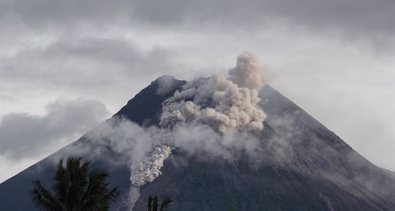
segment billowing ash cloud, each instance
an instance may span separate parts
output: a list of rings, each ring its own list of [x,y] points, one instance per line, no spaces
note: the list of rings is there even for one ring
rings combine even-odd
[[[140,187],[155,180],[161,173],[161,169],[165,161],[170,155],[172,149],[178,148],[190,155],[194,155],[202,153],[207,154],[209,158],[219,158],[228,160],[237,159],[237,153],[244,152],[251,156],[261,154],[259,140],[256,135],[264,129],[263,122],[266,116],[258,104],[261,100],[258,95],[259,91],[266,83],[266,77],[263,66],[252,53],[246,52],[238,57],[236,67],[230,70],[228,77],[217,75],[206,78],[199,78],[187,83],[171,97],[166,100],[163,104],[159,127],[153,127],[143,128],[136,124],[124,119],[113,118],[88,135],[91,140],[96,140],[98,144],[103,143],[110,145],[113,150],[123,155],[130,168],[131,176],[131,186],[127,197],[124,202],[124,206],[133,209],[135,203],[140,196]],[[173,77],[165,76],[156,80],[159,84],[157,94],[161,95],[167,93],[174,88],[176,81]]]
[[[209,125],[222,133],[234,129],[245,129],[254,131],[263,129],[263,122],[266,117],[265,113],[259,108],[258,104],[260,100],[258,92],[266,83],[266,77],[263,67],[257,58],[252,53],[246,52],[238,56],[237,66],[229,71],[229,76],[227,80],[224,76],[215,75],[208,78],[202,78],[196,79],[186,84],[181,91],[176,92],[173,96],[164,103],[160,125],[165,128],[173,126],[181,122],[203,124]]]
[[[230,80],[237,84],[241,87],[246,87],[246,88],[259,90],[266,84],[267,80],[267,74],[264,69],[258,57],[254,54],[250,52],[243,52],[237,59],[237,66],[229,71],[229,80]]]
[[[208,78],[200,78],[192,81],[183,86],[182,90],[176,92],[174,96],[165,101],[163,105],[160,125],[163,130],[169,130],[170,140],[172,145],[183,149],[190,152],[199,151],[194,149],[195,147],[204,146],[200,151],[209,151],[216,155],[220,155],[223,157],[232,157],[227,153],[227,149],[234,148],[241,148],[248,151],[257,147],[255,143],[243,145],[233,137],[241,137],[240,133],[234,131],[259,131],[263,129],[263,125],[266,115],[258,105],[260,99],[257,92],[266,84],[266,77],[263,66],[259,61],[256,56],[249,52],[245,52],[238,57],[236,67],[230,70],[228,79],[223,76],[215,75]],[[170,154],[170,146],[157,146],[148,155],[145,160],[136,165],[131,165],[131,185],[129,202],[132,209],[139,196],[139,192],[138,187],[152,181],[161,174],[160,169],[164,161]],[[159,80],[160,85],[159,90],[165,90],[173,85],[171,78],[162,76]],[[247,137],[246,133],[243,133],[245,140],[256,140]],[[186,138],[182,135],[186,132],[190,135]],[[195,132],[195,138],[189,136]],[[188,139],[197,143],[188,143]],[[196,128],[203,129],[196,133]],[[212,150],[217,148],[217,152]],[[169,140],[168,138],[162,140]]]

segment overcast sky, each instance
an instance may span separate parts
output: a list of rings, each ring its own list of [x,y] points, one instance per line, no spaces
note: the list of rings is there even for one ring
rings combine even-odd
[[[235,65],[236,56],[246,50],[257,53],[271,75],[270,84],[296,103],[328,127],[364,156],[379,166],[395,171],[395,2],[391,0],[231,0],[197,0],[193,1],[177,0],[25,0],[0,0],[0,182],[8,178],[74,140],[85,132],[117,111],[133,96],[158,76],[169,74],[181,79],[191,79],[197,76],[207,76],[215,73],[222,74]]]

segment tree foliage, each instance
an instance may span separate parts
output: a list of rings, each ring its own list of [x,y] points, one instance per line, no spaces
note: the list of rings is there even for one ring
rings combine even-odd
[[[33,189],[32,194],[33,202],[44,210],[51,211],[104,211],[108,210],[110,203],[115,201],[119,193],[117,187],[111,189],[107,179],[108,175],[106,171],[98,169],[89,170],[90,164],[89,162],[82,162],[82,159],[78,157],[71,157],[67,159],[65,166],[62,158],[60,161],[57,168],[56,174],[54,178],[53,193],[44,187],[39,180],[33,182]]]
[[[166,198],[163,200],[156,196],[150,196],[148,200],[148,211],[167,211],[169,207],[172,200],[168,198]]]

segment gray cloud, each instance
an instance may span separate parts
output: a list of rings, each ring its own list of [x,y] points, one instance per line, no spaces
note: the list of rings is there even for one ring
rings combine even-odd
[[[147,0],[86,0],[82,1],[72,0],[0,0],[0,73],[0,120],[11,112],[29,112],[31,119],[42,118],[42,107],[57,98],[70,97],[93,98],[106,104],[113,114],[158,75],[169,74],[181,79],[187,79],[224,72],[233,65],[234,56],[247,49],[257,53],[273,76],[272,84],[338,134],[365,156],[374,162],[391,169],[395,168],[392,156],[394,148],[393,117],[395,102],[392,80],[394,76],[394,35],[395,3],[390,0],[337,0],[327,1],[302,0],[298,1],[284,0],[242,0],[194,1],[170,0],[157,1]],[[41,158],[26,161],[26,167]],[[1,146],[0,158],[8,148]]]
[[[92,23],[92,19],[96,23],[111,23],[116,17],[125,15],[130,8],[128,1],[119,0],[113,1],[100,0],[98,1],[93,0],[83,1],[61,1],[57,0],[53,1],[49,0],[34,0],[30,1],[16,0],[10,1],[4,0],[0,2],[3,9],[6,13],[3,13],[3,17],[17,22],[20,21],[30,27],[57,27],[56,24],[62,24],[61,27],[65,25],[72,26],[80,25],[86,23]]]
[[[26,88],[40,94],[44,93],[51,101],[51,96],[59,97],[59,95],[74,96],[89,98],[96,95],[99,101],[119,102],[120,104],[110,109],[114,112],[131,97],[128,91],[141,89],[152,80],[160,75],[159,70],[171,74],[173,65],[171,50],[156,46],[146,49],[142,49],[129,39],[120,39],[112,37],[104,38],[97,36],[80,36],[74,37],[63,37],[46,40],[40,46],[34,46],[35,41],[28,41],[26,46],[14,45],[19,48],[14,54],[2,56],[0,51],[0,96],[14,97],[18,95],[26,95]],[[5,54],[10,53],[5,50]]]
[[[105,80],[111,80],[113,75],[116,74],[122,77],[133,75],[143,70],[147,74],[153,75],[159,67],[166,70],[170,70],[170,64],[167,57],[168,52],[160,47],[155,47],[149,51],[145,51],[141,49],[133,43],[127,40],[117,39],[109,39],[93,37],[88,37],[84,38],[67,38],[62,39],[43,47],[31,48],[24,49],[10,57],[0,58],[0,72],[1,80],[5,81],[9,79],[24,80],[28,79],[35,81],[52,83],[57,86],[66,84],[74,86],[77,85],[84,85],[91,86],[96,83]],[[50,80],[42,81],[43,77]]]
[[[19,159],[38,155],[54,147],[58,147],[70,142],[79,135],[88,130],[100,122],[108,116],[108,112],[104,105],[96,101],[90,100],[77,100],[73,101],[58,101],[48,104],[45,115],[33,115],[25,113],[12,113],[3,117],[0,122],[0,145],[1,143],[0,154]]]
[[[347,36],[356,37],[367,37],[372,36],[379,40],[388,37],[393,38],[395,13],[395,3],[390,0],[371,1],[367,0],[342,0],[324,1],[304,0],[300,1],[284,0],[251,0],[247,1],[233,0],[207,1],[209,0],[197,1],[167,0],[162,1],[146,0],[139,0],[129,1],[125,0],[107,1],[103,0],[97,1],[92,0],[84,1],[73,0],[69,1],[34,0],[30,1],[15,0],[2,2],[6,12],[5,16],[23,22],[27,27],[48,26],[52,27],[97,26],[101,27],[112,25],[116,22],[134,27],[138,24],[144,24],[159,27],[178,26],[182,25],[192,30],[198,25],[200,29],[204,25],[222,28],[226,27],[237,28],[247,28],[251,30],[256,30],[269,24],[278,24],[282,22],[290,23],[293,27],[302,27],[311,30],[323,30],[327,32],[339,31],[346,32]]]

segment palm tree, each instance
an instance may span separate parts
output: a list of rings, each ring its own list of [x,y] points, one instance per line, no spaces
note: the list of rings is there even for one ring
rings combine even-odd
[[[89,171],[90,162],[82,162],[82,159],[78,157],[68,157],[65,167],[63,164],[63,159],[60,160],[56,173],[53,189],[54,193],[52,193],[44,187],[39,180],[33,182],[33,186],[32,197],[35,204],[48,211],[104,211],[108,210],[110,203],[115,201],[119,193],[117,187],[110,189],[107,180],[108,174],[103,170],[96,169],[91,171]]]
[[[148,200],[148,211],[158,211],[158,207],[159,209],[159,211],[167,211],[169,207],[172,200],[168,198],[165,198],[161,203],[159,197],[155,196],[150,196]]]

